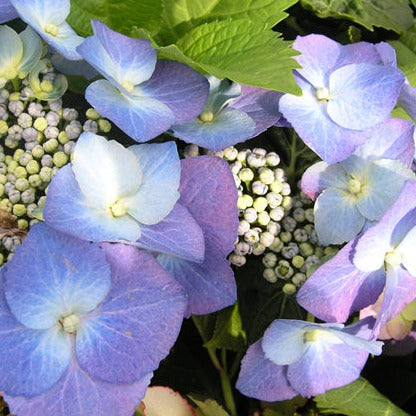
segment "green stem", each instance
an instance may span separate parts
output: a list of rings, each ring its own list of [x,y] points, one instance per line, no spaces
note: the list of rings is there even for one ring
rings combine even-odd
[[[230,379],[227,373],[226,364],[226,349],[221,349],[222,365],[219,360],[216,353],[216,348],[212,347],[205,347],[212,362],[214,366],[218,372],[220,376],[221,383],[224,401],[227,409],[231,416],[237,416],[237,412],[231,384]],[[205,342],[202,330],[196,319],[192,315],[192,319],[200,335],[204,342]]]
[[[233,379],[241,363],[241,359],[243,358],[244,354],[244,352],[243,351],[239,351],[236,355],[230,369],[229,373],[230,379]]]
[[[13,88],[15,92],[19,92],[20,90],[20,80],[17,78],[16,78],[12,80]]]
[[[278,317],[278,319],[282,319],[285,307],[286,306],[287,296],[288,295],[284,294],[280,309]]]
[[[309,311],[307,314],[307,318],[305,319],[309,322],[313,322],[313,323],[315,322],[315,318]]]

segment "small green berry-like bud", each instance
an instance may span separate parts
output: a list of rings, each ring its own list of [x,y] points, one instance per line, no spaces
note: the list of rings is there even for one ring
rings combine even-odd
[[[99,119],[98,122],[98,126],[100,131],[104,133],[109,133],[111,129],[111,124],[108,120],[104,119]]]
[[[269,252],[263,257],[262,261],[265,267],[275,267],[277,262],[277,256],[273,253]]]
[[[292,262],[293,266],[297,268],[297,269],[301,269],[301,268],[304,264],[305,261],[303,257],[298,255],[296,255],[292,258]]]
[[[45,117],[39,117],[34,121],[33,126],[34,128],[40,132],[42,132],[49,126]]]
[[[308,242],[303,242],[305,243],[300,243],[299,246],[300,252],[303,257],[307,257],[312,255],[314,253],[314,249],[313,245]]]
[[[274,269],[277,276],[282,279],[286,280],[290,278],[293,274],[294,273],[293,269],[288,261],[284,260],[280,260],[277,267]]]
[[[17,179],[18,178],[26,178],[28,174],[26,168],[22,166],[18,166],[15,170],[14,173]]]
[[[253,171],[249,168],[244,168],[239,171],[238,176],[243,182],[249,182],[253,180],[254,179],[254,175]]]
[[[270,217],[268,213],[265,211],[263,211],[258,213],[257,220],[258,223],[263,226],[267,226],[268,225],[270,221]]]
[[[283,247],[284,247],[284,243],[277,237],[276,236],[272,244],[269,248],[272,251],[276,253],[280,253]]]
[[[263,276],[265,280],[271,283],[275,283],[277,280],[277,276],[273,268],[266,268],[263,272]]]
[[[269,186],[271,191],[275,193],[280,194],[283,188],[283,183],[280,181],[278,180],[274,180]]]
[[[24,230],[26,230],[28,228],[29,224],[27,220],[25,219],[18,219],[17,224],[19,229]]]
[[[68,142],[69,140],[69,138],[65,131],[61,131],[58,135],[58,139],[59,143],[64,144]]]
[[[273,167],[277,166],[280,162],[280,158],[278,154],[274,152],[268,152],[266,156],[266,161],[267,165]]]
[[[6,175],[2,174],[0,174],[0,184],[5,184],[7,182],[7,178]]]
[[[269,214],[271,219],[274,221],[279,222],[284,216],[284,210],[283,208],[279,206],[271,210]]]
[[[7,171],[10,173],[13,173],[17,166],[18,166],[18,162],[14,160],[11,160],[7,167]]]
[[[55,166],[57,166],[59,168],[63,166],[68,163],[69,159],[69,156],[63,152],[62,151],[58,151],[53,155],[53,159]]]
[[[244,256],[233,253],[229,256],[229,260],[231,264],[236,266],[239,267],[243,266],[246,262],[246,258]]]
[[[15,204],[13,207],[13,214],[19,217],[20,217],[26,214],[26,208],[24,204]]]
[[[0,266],[3,265],[5,259],[3,254],[1,252],[0,254]]]
[[[268,202],[266,198],[264,197],[259,197],[254,200],[253,205],[254,209],[258,212],[264,211],[268,205]]]
[[[8,198],[3,198],[5,199],[0,200],[0,209],[1,209],[9,213],[11,213],[13,208],[13,204],[12,203]]]
[[[291,233],[287,231],[284,231],[279,234],[279,238],[280,238],[282,242],[287,243],[289,243],[291,241],[292,235]]]
[[[262,255],[265,252],[266,248],[262,243],[258,242],[259,243],[254,244],[252,251],[252,254],[256,256]]]
[[[247,206],[243,196],[239,196],[237,200],[237,208],[241,210],[243,210],[247,208]]]
[[[21,155],[25,153],[25,151],[24,150],[19,148],[20,149],[16,149],[13,155],[13,159],[18,162]]]
[[[4,197],[3,196],[5,193],[5,188],[3,184],[0,184],[0,197]]]
[[[265,184],[268,185],[272,184],[274,181],[274,172],[270,169],[266,168],[262,168],[260,171],[259,176],[260,181]]]
[[[265,247],[269,247],[273,244],[274,240],[274,235],[267,231],[265,231],[261,233],[260,237],[260,241]]]
[[[88,108],[86,112],[86,117],[92,120],[97,120],[101,117],[99,113],[94,109],[92,108]]]
[[[43,145],[45,152],[49,153],[53,153],[57,151],[58,150],[59,142],[55,139],[48,139]]]
[[[16,189],[20,191],[23,191],[29,188],[29,183],[27,179],[23,178],[17,178],[15,185]]]
[[[8,127],[9,129],[7,122],[3,120],[0,120],[0,135],[3,135],[7,133],[8,131]]]
[[[38,161],[34,160],[32,160],[26,165],[26,169],[29,174],[30,175],[39,173],[40,168],[39,165]]]
[[[253,245],[258,242],[259,242],[259,234],[256,230],[252,229],[251,229],[244,234],[244,239],[248,244]]]
[[[295,285],[291,283],[287,283],[283,286],[282,291],[287,295],[294,295],[292,294],[296,293],[297,289]]]
[[[37,159],[43,158],[42,157],[45,153],[45,152],[42,146],[38,144],[32,150],[32,156]]]
[[[271,208],[273,209],[281,205],[283,199],[282,195],[274,192],[269,192],[266,196],[266,198],[270,207]]]

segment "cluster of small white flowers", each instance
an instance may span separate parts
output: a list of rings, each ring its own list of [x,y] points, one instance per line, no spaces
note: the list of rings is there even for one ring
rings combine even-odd
[[[336,249],[330,246],[326,248],[319,246],[314,228],[313,203],[303,192],[293,198],[283,169],[279,167],[280,157],[274,152],[269,152],[261,148],[238,150],[234,147],[229,147],[219,152],[213,153],[229,162],[239,194],[237,205],[240,219],[237,238],[234,251],[229,255],[229,260],[234,266],[241,267],[246,263],[248,255],[262,256],[262,260],[264,267],[263,276],[269,283],[276,283],[279,279],[285,281],[283,291],[288,294],[294,294],[306,279],[307,269],[320,261],[321,256],[332,254]],[[189,145],[185,148],[184,157],[198,156],[201,150],[195,145]]]
[[[110,122],[102,117],[92,108],[87,110],[85,116],[80,117],[77,110],[63,107],[61,99],[50,101],[42,101],[35,98],[28,77],[22,80],[20,91],[13,91],[14,87],[10,83],[0,90],[0,237],[0,265],[11,258],[15,249],[20,243],[30,225],[38,221],[45,201],[48,185],[57,170],[69,162],[77,139],[84,130],[100,134],[107,134],[111,128]],[[43,75],[43,81],[54,77],[53,69],[49,65]]]

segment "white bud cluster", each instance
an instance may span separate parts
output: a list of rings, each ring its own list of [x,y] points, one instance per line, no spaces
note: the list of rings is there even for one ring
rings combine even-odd
[[[0,166],[0,266],[11,258],[15,249],[21,242],[30,226],[39,220],[44,203],[48,185],[58,169],[70,162],[76,140],[83,131],[89,131],[100,134],[107,134],[111,128],[110,122],[102,117],[92,108],[87,110],[85,116],[80,116],[77,110],[63,107],[62,99],[47,102],[35,98],[30,89],[28,77],[21,81],[20,91],[14,91],[14,86],[9,82],[0,92]],[[54,74],[49,66],[45,75]]]

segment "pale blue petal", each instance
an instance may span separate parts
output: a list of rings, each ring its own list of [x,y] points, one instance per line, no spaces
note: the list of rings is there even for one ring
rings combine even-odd
[[[85,316],[82,328],[77,332],[76,343],[76,353],[80,366],[92,376],[113,383],[131,383],[140,379],[157,368],[160,362],[169,352],[179,333],[186,305],[186,297],[180,285],[176,283],[173,277],[160,266],[152,255],[140,250],[133,246],[106,244],[104,249],[111,266],[112,280],[111,291],[101,305],[88,316]]]
[[[241,95],[241,86],[235,82],[231,82],[227,79],[222,79],[222,80],[210,75],[206,77],[209,83],[209,95],[204,107],[203,112],[210,112],[215,114],[225,107],[225,105],[233,101],[233,100]]]
[[[399,70],[393,67],[376,65],[362,64],[353,64],[342,67],[331,73],[329,87],[331,98],[328,102],[328,113],[334,122],[346,128],[361,130],[371,127],[385,120],[389,117],[391,111],[395,105],[405,78]]]
[[[414,125],[410,120],[396,119],[389,119],[386,121],[378,124],[371,129],[371,137],[358,147],[354,153],[357,156],[364,159],[370,159],[382,158],[395,159],[399,160],[410,167],[414,157],[415,147],[413,137],[414,129]]]
[[[326,262],[315,271],[300,288],[297,295],[297,301],[301,306],[320,319],[329,322],[345,322],[351,313],[367,306],[375,302],[385,286],[385,273],[383,268],[371,273],[360,271],[353,264],[351,260],[352,250],[355,240],[353,240],[337,253],[337,255]]]
[[[137,192],[142,183],[142,170],[133,152],[123,146],[115,140],[108,141],[106,138],[89,132],[83,132],[77,141],[74,151],[72,163],[72,169],[78,184],[85,199],[90,207],[104,210],[108,209],[119,199],[128,197]]]
[[[148,226],[145,225],[141,226],[141,236],[137,243],[138,246],[149,250],[167,254],[193,261],[201,262],[204,258],[204,253],[205,247],[203,231],[191,214],[185,207],[177,203],[169,215],[157,224]]]
[[[151,46],[149,41],[144,39],[131,38],[109,29],[105,24],[97,20],[92,20],[92,24],[94,35],[98,40],[107,53],[111,61],[112,66],[110,74],[114,74],[116,79],[120,84],[124,81],[137,85],[150,78],[155,69],[157,54],[156,50]],[[94,65],[103,65],[98,62],[97,57],[90,56],[91,57],[84,56],[87,60],[92,59],[95,63],[89,62]]]
[[[23,56],[23,43],[19,35],[12,29],[8,26],[4,25],[0,27],[0,58],[1,56],[0,65],[0,78],[4,75],[4,71],[8,69],[17,69],[20,63]]]
[[[262,348],[266,357],[275,364],[280,365],[288,365],[298,361],[304,352],[305,348],[304,333],[305,333],[304,329],[308,324],[307,322],[294,320],[279,319],[272,322],[272,323],[265,332],[262,341]]]
[[[400,161],[388,159],[379,159],[370,164],[366,178],[366,190],[358,198],[356,206],[362,215],[367,219],[372,221],[379,220],[399,195],[404,183],[408,179],[415,179],[414,173]]]
[[[12,3],[22,19],[27,23],[36,28],[35,23],[43,28],[43,26],[49,23],[55,24],[57,26],[65,21],[70,11],[70,0],[11,0]]]
[[[214,151],[218,151],[224,148],[246,140],[254,136],[255,122],[245,113],[239,110],[235,110],[230,108],[225,108],[214,116],[213,122],[203,122],[197,118],[179,125],[172,126],[173,134],[186,142],[196,144],[200,146]]]
[[[67,59],[57,52],[55,52],[51,57],[51,62],[54,68],[58,70],[61,73],[67,75],[77,75],[82,76],[88,80],[89,80],[99,75],[99,73],[89,64],[84,60],[79,60],[75,61]]]
[[[160,144],[149,144],[133,145],[128,149],[135,157],[142,174],[141,183],[137,191],[129,197],[125,198],[125,202],[128,207],[128,213],[139,222],[148,225],[157,223],[167,216],[179,199],[179,187],[181,171],[180,162],[175,142],[169,142]]]
[[[348,178],[345,170],[342,165],[337,163],[329,165],[328,163],[321,161],[323,162],[318,162],[308,168],[303,174],[301,182],[301,190],[305,193],[313,200],[326,188],[337,188],[346,190],[348,185]]]
[[[365,223],[365,219],[357,208],[356,199],[348,192],[334,188],[330,188],[323,191],[316,200],[314,211],[315,223],[315,227],[319,240],[320,244],[324,245],[333,244],[340,244],[348,241],[355,237],[362,229]]]
[[[164,132],[175,122],[175,116],[168,106],[154,99],[146,97],[128,97],[124,95],[108,81],[104,80],[98,80],[89,85],[86,91],[86,99],[102,116],[107,118],[114,122],[118,127],[135,140],[139,142],[147,141]]]
[[[241,363],[241,369],[236,383],[236,387],[240,392],[246,396],[251,397],[270,402],[280,400],[289,400],[298,394],[290,386],[286,377],[286,372],[287,366],[278,366],[266,358],[261,346],[261,339],[250,346]]]
[[[22,60],[20,64],[18,69],[20,78],[22,78],[27,75],[40,59],[43,52],[43,45],[41,39],[31,27],[27,26],[25,30],[20,33],[20,36],[23,43],[23,53]]]
[[[416,241],[416,227],[413,227],[406,235],[401,242],[395,249],[401,256],[402,260],[402,264],[407,270],[410,274],[416,277],[416,257],[415,253]]]
[[[347,65],[353,64],[364,63],[378,65],[382,63],[378,52],[374,44],[368,42],[362,41],[349,44],[342,46],[342,51],[333,70],[340,68]]]
[[[115,384],[99,381],[80,368],[74,359],[64,375],[52,388],[44,393],[31,398],[6,395],[5,399],[9,406],[11,413],[19,415],[42,416],[48,415],[59,416],[84,416],[88,415],[101,416],[108,416],[110,408],[113,415],[122,416],[131,416],[143,397],[153,373],[148,374],[138,381],[131,384]]]
[[[313,34],[306,36],[298,36],[295,41],[292,47],[302,53],[300,56],[296,56],[295,58],[303,68],[296,70],[316,88],[327,87],[328,79],[330,72],[336,64],[339,57],[342,51],[342,46],[337,42],[322,35]]]
[[[291,124],[304,142],[325,161],[329,163],[334,163],[344,159],[351,155],[357,147],[365,141],[368,136],[368,132],[360,132],[339,126],[328,116],[326,103],[318,101],[316,97],[315,90],[301,78],[295,76],[297,82],[304,92],[301,97],[289,94],[283,95],[279,102],[280,110],[284,116]]]
[[[138,86],[135,91],[139,97],[142,94],[158,100],[167,105],[171,110],[175,117],[175,123],[181,123],[192,119],[200,114],[208,95],[208,83],[205,77],[187,66],[179,62],[166,60],[158,60],[152,77]]]
[[[136,241],[140,236],[140,226],[134,219],[127,215],[119,217],[114,217],[106,210],[100,210],[87,205],[85,198],[81,191],[73,173],[71,165],[67,165],[59,170],[49,185],[48,192],[48,196],[43,213],[44,218],[47,224],[56,229],[82,239],[98,242],[103,241],[116,241],[125,240],[131,242]]]
[[[358,269],[365,271],[371,271],[379,269],[383,266],[386,253],[401,241],[410,229],[416,225],[415,213],[416,209],[416,184],[412,181],[406,181],[398,198],[388,210],[377,224],[370,228],[362,235],[358,238],[357,243],[353,257],[353,262]]]
[[[348,174],[352,177],[356,179],[361,183],[364,182],[368,171],[371,164],[369,160],[362,158],[358,156],[355,153],[345,160],[341,161],[340,163],[344,168]]]
[[[1,0],[0,3],[0,23],[4,23],[14,19],[18,17],[18,15],[10,0]]]
[[[33,227],[21,246],[16,252],[5,273],[5,290],[7,301],[12,312],[20,322],[30,328],[39,329],[45,329],[57,324],[60,318],[71,313],[84,313],[92,310],[103,300],[110,287],[110,270],[102,250],[97,246],[56,231],[44,224],[38,224]]]

